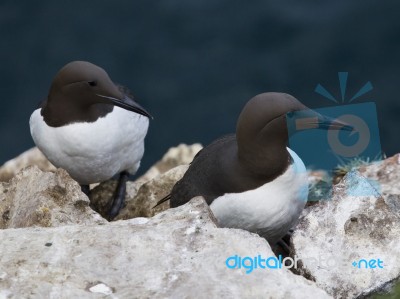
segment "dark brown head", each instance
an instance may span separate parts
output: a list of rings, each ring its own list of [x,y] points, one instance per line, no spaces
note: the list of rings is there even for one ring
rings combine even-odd
[[[343,123],[322,115],[308,108],[292,96],[284,93],[269,92],[257,95],[248,102],[243,109],[239,117],[236,131],[238,146],[238,157],[241,162],[253,172],[263,175],[270,176],[274,174],[279,175],[286,169],[290,160],[289,155],[286,149],[289,137],[288,132],[286,116],[289,112],[301,111],[307,116],[304,124],[304,129],[320,128],[323,129],[339,129],[344,128],[350,131],[352,128]]]
[[[92,122],[104,116],[113,110],[113,105],[129,110],[148,117],[151,117],[149,113],[131,98],[122,92],[112,81],[103,69],[91,63],[83,61],[74,61],[66,65],[58,72],[53,80],[49,93],[48,98],[41,112],[47,124],[51,126],[61,126],[69,123],[78,122]]]

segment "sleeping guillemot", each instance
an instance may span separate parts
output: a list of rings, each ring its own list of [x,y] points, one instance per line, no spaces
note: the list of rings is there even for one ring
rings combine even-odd
[[[144,153],[144,139],[148,130],[150,114],[134,100],[128,89],[113,83],[106,72],[101,68],[91,63],[83,61],[74,61],[64,66],[56,75],[51,85],[47,99],[41,103],[40,107],[33,112],[30,119],[30,129],[32,137],[36,145],[53,164],[64,169],[82,186],[82,190],[88,193],[90,184],[104,181],[119,173],[119,182],[110,206],[109,215],[110,220],[117,215],[124,202],[126,186],[129,174],[134,174],[139,168],[141,159]]]
[[[322,115],[308,108],[290,95],[281,93],[263,93],[253,98],[245,105],[238,119],[236,134],[229,135],[216,140],[199,152],[192,162],[182,179],[175,184],[170,195],[159,201],[157,205],[169,200],[172,208],[182,205],[197,196],[203,196],[207,202],[221,227],[240,228],[256,233],[266,238],[273,247],[296,223],[307,201],[308,187],[306,168],[299,156],[287,147],[289,136],[285,114],[298,111],[305,111],[307,116],[302,123],[302,129],[312,128],[353,130],[351,126]]]

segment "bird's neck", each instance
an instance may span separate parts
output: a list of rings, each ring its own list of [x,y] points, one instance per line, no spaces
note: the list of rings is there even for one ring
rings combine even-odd
[[[73,123],[82,122],[95,122],[98,118],[106,116],[109,113],[113,111],[113,105],[103,104],[99,103],[88,106],[84,106],[80,105],[76,102],[72,101],[68,99],[61,98],[53,99],[50,96],[45,103],[42,108],[41,113],[47,125],[53,127],[58,127],[66,125]]]
[[[241,142],[238,146],[238,160],[244,169],[255,176],[263,178],[273,179],[284,173],[284,172],[291,163],[292,159],[286,147],[286,144],[272,143],[270,144],[258,143],[257,140],[253,140],[246,143]]]

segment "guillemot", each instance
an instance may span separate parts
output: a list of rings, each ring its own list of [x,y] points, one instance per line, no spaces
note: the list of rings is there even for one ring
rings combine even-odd
[[[82,191],[89,192],[88,184],[102,182],[119,173],[119,183],[110,204],[109,216],[110,220],[117,215],[124,202],[126,186],[129,174],[135,174],[139,167],[141,159],[144,153],[144,139],[148,130],[150,114],[136,102],[129,90],[112,82],[105,70],[91,63],[83,61],[75,61],[67,64],[56,74],[51,85],[48,96],[32,114],[30,118],[30,129],[32,137],[37,147],[41,150],[51,163],[66,170],[82,187]]]
[[[192,162],[182,179],[175,184],[169,196],[159,201],[157,205],[169,200],[172,208],[182,205],[197,196],[203,196],[207,202],[221,227],[240,228],[256,233],[265,238],[273,246],[295,225],[307,201],[308,189],[307,175],[304,163],[296,153],[287,147],[289,135],[287,125],[286,114],[298,111],[306,112],[306,118],[302,121],[301,129],[321,128],[326,129],[338,129],[352,130],[351,126],[322,115],[309,109],[295,98],[287,94],[270,92],[258,95],[248,101],[241,113],[237,123],[236,134],[228,135],[216,140],[199,152]]]

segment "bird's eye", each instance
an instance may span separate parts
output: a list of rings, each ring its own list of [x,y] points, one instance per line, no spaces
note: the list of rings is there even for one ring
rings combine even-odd
[[[97,82],[95,81],[90,81],[87,83],[91,86],[97,86]]]

